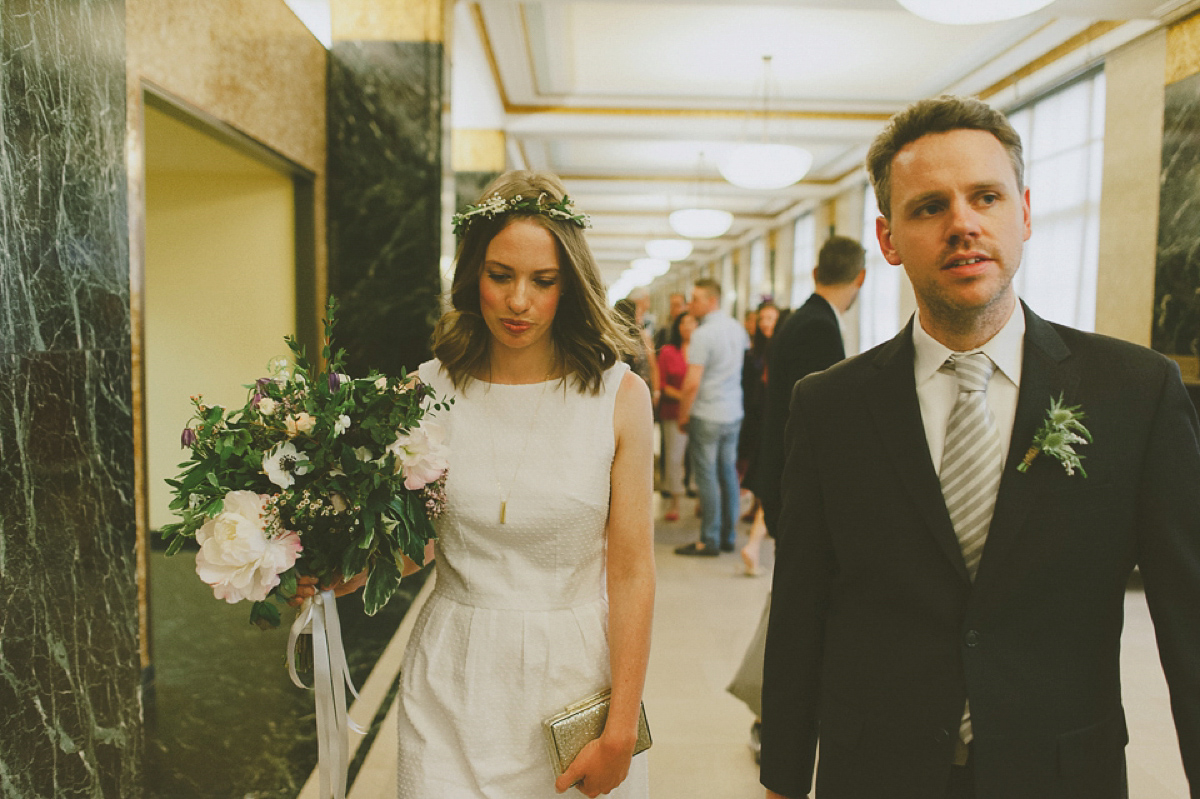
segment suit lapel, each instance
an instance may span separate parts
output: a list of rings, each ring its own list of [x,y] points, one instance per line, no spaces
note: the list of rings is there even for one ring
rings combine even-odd
[[[997,501],[976,580],[977,586],[994,573],[1017,537],[1044,483],[1029,473],[1021,473],[1017,469],[1045,417],[1051,399],[1062,395],[1070,402],[1075,393],[1080,377],[1077,364],[1070,358],[1070,351],[1052,326],[1032,312],[1022,303],[1026,324],[1021,382],[1009,449],[997,496]]]
[[[882,348],[875,357],[874,385],[869,393],[871,407],[883,448],[926,524],[964,582],[970,582],[959,544],[945,506],[940,484],[930,456],[915,386],[912,319],[901,333]]]

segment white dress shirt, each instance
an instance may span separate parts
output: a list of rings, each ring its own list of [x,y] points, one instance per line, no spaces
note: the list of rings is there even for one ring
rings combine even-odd
[[[940,474],[947,425],[958,391],[956,376],[938,370],[952,354],[986,353],[997,367],[990,378],[987,393],[987,401],[996,423],[1001,445],[1001,464],[1007,455],[1015,416],[1023,357],[1023,342],[1025,330],[1025,317],[1019,301],[1005,326],[991,339],[982,346],[964,353],[956,353],[929,335],[922,327],[918,313],[913,325],[914,361],[916,388],[925,432],[933,465]]]

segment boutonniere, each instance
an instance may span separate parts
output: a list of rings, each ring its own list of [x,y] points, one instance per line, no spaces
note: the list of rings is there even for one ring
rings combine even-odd
[[[1069,475],[1074,475],[1076,468],[1086,479],[1087,475],[1081,464],[1082,456],[1076,453],[1073,445],[1091,443],[1092,436],[1082,422],[1086,415],[1079,410],[1080,406],[1064,407],[1061,393],[1058,399],[1052,399],[1045,419],[1035,435],[1031,445],[1017,469],[1023,473],[1027,471],[1035,458],[1043,452],[1059,461]]]

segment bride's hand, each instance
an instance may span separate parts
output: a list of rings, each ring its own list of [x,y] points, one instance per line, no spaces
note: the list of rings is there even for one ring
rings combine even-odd
[[[318,581],[316,577],[308,576],[299,576],[297,580],[297,591],[286,603],[295,608],[300,606],[305,600],[314,596],[320,590],[326,590],[318,587]],[[334,583],[326,588],[333,590],[335,597],[340,597],[358,590],[365,584],[368,576],[368,570],[364,571],[348,580],[339,576]]]
[[[567,770],[556,780],[555,787],[560,794],[575,786],[585,795],[592,798],[611,792],[623,782],[629,771],[634,744],[623,745],[603,735],[588,743],[580,752]]]

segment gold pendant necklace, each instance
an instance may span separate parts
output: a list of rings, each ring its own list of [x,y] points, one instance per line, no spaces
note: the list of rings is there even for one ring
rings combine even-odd
[[[529,428],[525,436],[522,451],[514,466],[507,490],[503,488],[499,476],[500,471],[496,462],[495,424],[494,420],[490,420],[489,428],[493,471],[500,501],[499,522],[502,525],[506,524],[507,501],[515,485],[520,469],[523,464],[542,403],[548,390],[552,372],[549,372],[543,382],[543,387],[532,415]],[[489,391],[496,384],[489,382]]]

